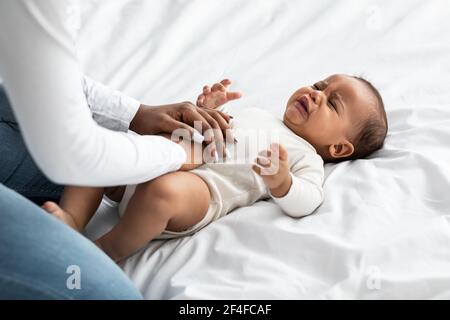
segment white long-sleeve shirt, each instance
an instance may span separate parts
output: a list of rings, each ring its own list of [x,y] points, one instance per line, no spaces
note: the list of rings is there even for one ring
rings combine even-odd
[[[89,186],[104,186],[140,183],[170,171],[177,170],[186,159],[186,154],[180,146],[164,138],[157,136],[140,136],[109,130],[100,126],[93,120],[92,113],[96,120],[116,119],[105,126],[111,129],[124,130],[133,115],[129,108],[120,115],[120,106],[134,104],[121,95],[112,95],[110,109],[94,102],[99,99],[94,92],[89,93],[90,85],[89,79],[82,79],[72,39],[71,29],[65,23],[71,20],[67,18],[69,1],[59,0],[1,0],[0,5],[0,72],[13,109],[22,131],[26,145],[38,165],[51,180],[61,184]],[[82,86],[88,92],[87,100]],[[91,105],[92,115],[88,105]]]
[[[93,118],[99,125],[105,128],[116,131],[127,132],[131,122],[138,110],[141,104],[140,102],[116,90],[114,90],[86,76],[83,76],[82,81],[82,85],[85,96]]]

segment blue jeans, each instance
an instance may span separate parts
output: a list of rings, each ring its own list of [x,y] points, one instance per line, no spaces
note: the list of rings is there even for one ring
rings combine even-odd
[[[0,85],[0,183],[24,196],[39,205],[48,200],[58,201],[63,191],[63,187],[50,182],[40,170],[35,163],[28,152],[21,135],[18,125],[11,109],[6,94]]]
[[[35,165],[25,148],[16,123],[7,103],[6,97],[0,89],[0,299],[142,299],[141,295],[117,265],[91,242],[78,233],[45,212],[25,197],[31,198],[36,202],[48,199],[58,199],[63,188],[48,181]]]

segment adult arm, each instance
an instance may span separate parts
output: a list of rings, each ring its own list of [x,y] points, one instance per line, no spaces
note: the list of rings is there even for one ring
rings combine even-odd
[[[186,154],[180,146],[162,137],[129,135],[121,132],[114,132],[98,126],[92,118],[84,95],[79,67],[69,32],[64,24],[67,20],[65,2],[58,0],[35,1],[29,0],[2,0],[0,4],[0,72],[27,145],[31,154],[44,173],[55,182],[65,184],[91,186],[103,186],[138,183],[148,180],[170,171],[177,170],[185,162]]]
[[[214,148],[218,148],[221,141],[220,139],[224,137],[223,132],[230,128],[229,121],[231,118],[225,113],[215,110],[196,107],[191,102],[184,102],[159,106],[150,106],[142,104],[136,100],[93,80],[85,76],[82,78],[83,90],[94,119],[100,126],[111,130],[127,132],[129,129],[141,135],[152,135],[166,133],[172,133],[178,129],[184,129],[186,133],[189,133],[188,139],[192,139],[194,132],[193,126],[197,124],[197,128],[202,130],[206,133],[213,133],[213,135],[205,135],[207,145],[211,143],[217,144]],[[191,164],[182,167],[183,171],[184,169],[191,166]],[[221,129],[216,131],[208,129]],[[186,146],[188,153],[190,148]]]

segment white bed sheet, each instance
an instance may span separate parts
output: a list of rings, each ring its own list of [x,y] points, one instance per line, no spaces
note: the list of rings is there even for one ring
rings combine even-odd
[[[391,129],[384,149],[370,159],[326,166],[325,202],[312,216],[297,220],[288,217],[272,202],[260,202],[250,207],[239,209],[191,237],[163,242],[155,241],[125,262],[123,268],[147,299],[290,299],[341,298],[345,299],[450,298],[450,18],[450,2],[445,0],[371,1],[354,0],[204,1],[199,0],[119,1],[84,0],[84,24],[78,45],[83,69],[91,76],[150,104],[162,104],[195,99],[203,85],[228,77],[234,81],[234,87],[243,91],[245,97],[231,108],[258,106],[280,116],[288,97],[297,88],[333,73],[364,75],[379,88],[385,100]],[[103,206],[86,233],[93,238],[110,227],[117,217],[116,212]]]

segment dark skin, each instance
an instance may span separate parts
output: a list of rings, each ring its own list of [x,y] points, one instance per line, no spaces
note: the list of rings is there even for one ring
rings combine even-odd
[[[139,185],[127,208],[128,212],[113,231],[94,242],[112,258],[117,261],[125,257],[159,234],[165,229],[173,231],[181,231],[200,221],[206,212],[210,202],[209,189],[202,179],[188,172],[190,165],[188,160],[180,172],[165,175],[151,181]],[[46,202],[42,208],[80,233],[86,226],[96,211],[105,193],[112,201],[121,202],[126,187],[115,187],[103,188],[66,186],[58,206],[55,202]],[[178,142],[186,151],[192,163],[202,163],[202,159],[195,159],[195,145],[188,140]],[[183,206],[176,206],[176,201],[166,198],[161,202],[161,198],[170,195],[178,197],[182,196],[185,198],[180,203],[193,203],[193,208],[187,216]],[[139,236],[133,233],[143,225],[141,220],[150,222]],[[130,230],[133,234],[130,241],[119,241],[123,236],[128,237]],[[177,190],[173,193],[173,182],[175,178],[177,185]],[[165,138],[170,139],[170,134],[161,134]],[[151,216],[144,217],[145,212]],[[195,189],[194,195],[190,192]],[[192,165],[193,168],[199,165]],[[158,203],[164,206],[157,206]],[[149,212],[148,208],[153,208]]]
[[[79,232],[83,230],[97,209],[101,201],[104,194],[108,196],[112,200],[117,202],[121,201],[125,190],[125,186],[99,188],[95,188],[70,186],[66,186],[63,194],[58,205],[52,202],[47,202],[42,206],[46,211],[50,212]],[[186,140],[181,140],[177,142],[186,151],[187,157],[186,162],[179,171],[189,171],[203,164],[202,160],[195,157],[196,156],[194,143]],[[161,134],[160,136],[170,140],[171,138],[170,134]],[[83,213],[76,215],[69,214],[73,212]],[[65,212],[60,210],[59,206],[65,208]]]
[[[350,156],[354,153],[354,146],[352,142],[357,132],[357,125],[363,122],[371,112],[376,112],[377,102],[376,97],[362,81],[346,75],[334,75],[316,83],[312,86],[299,89],[289,99],[284,116],[284,123],[295,133],[304,138],[313,145],[325,161],[329,161]],[[308,111],[304,111],[305,105]]]
[[[325,161],[350,156],[354,151],[352,140],[357,131],[357,124],[362,122],[370,112],[375,112],[377,104],[376,98],[361,80],[343,75],[334,75],[311,86],[297,90],[288,101],[283,121],[293,132],[309,141],[316,149]],[[96,244],[117,261],[131,253],[167,228],[174,231],[183,230],[201,220],[207,210],[210,200],[209,188],[202,180],[190,173],[177,172],[138,186],[129,204],[119,227],[112,233],[96,241]],[[44,209],[77,230],[81,231],[95,212],[104,194],[117,201],[121,200],[125,188],[89,188],[67,187],[59,207],[53,203],[45,203]],[[252,170],[260,175],[273,196],[282,197],[286,195],[292,185],[287,151],[282,145],[272,144],[269,150],[261,151]],[[231,81],[226,79],[210,88],[206,86],[197,103],[205,108],[215,108],[231,100],[239,98],[240,94],[226,91]],[[182,206],[177,212],[177,203],[189,203],[193,206],[188,216]],[[160,123],[154,123],[167,129],[167,114],[160,113]],[[270,168],[274,163],[278,169],[276,173],[268,175],[261,171],[265,168]],[[151,116],[152,108],[144,108],[149,118],[154,119],[158,116]],[[174,109],[171,119],[175,117],[186,119]],[[124,238],[133,239],[135,243],[120,241]],[[174,194],[176,199],[164,199],[170,194]],[[142,132],[135,122],[131,127]],[[142,220],[150,223],[142,229]],[[186,143],[185,150],[192,148],[192,144]],[[142,212],[150,215],[142,219]],[[141,235],[136,234],[137,230],[142,231]],[[147,131],[152,134],[158,131]],[[180,190],[184,186],[188,187],[184,190]],[[163,189],[162,195],[157,193]],[[158,128],[159,131],[169,130]],[[185,144],[186,140],[178,143]]]
[[[184,129],[190,133],[190,138],[194,132],[194,123],[197,122],[201,123],[201,133],[205,138],[205,145],[214,145],[211,149],[213,153],[215,149],[220,157],[224,151],[225,146],[224,142],[226,133],[231,134],[229,122],[231,118],[229,115],[216,110],[200,108],[189,102],[183,102],[174,104],[158,106],[141,105],[130,125],[130,130],[142,135],[170,134],[177,129]],[[182,145],[187,153],[188,157],[186,164],[182,166],[181,170],[190,170],[194,168],[189,158],[189,154],[191,147],[189,144],[183,143]],[[196,166],[202,165],[200,161]]]
[[[142,135],[160,135],[170,140],[172,132],[180,128],[185,130],[190,133],[188,137],[192,137],[194,122],[199,121],[201,125],[202,132],[205,136],[204,146],[212,143],[219,154],[223,149],[219,148],[223,143],[225,133],[229,133],[230,126],[229,123],[231,117],[224,113],[214,110],[206,110],[195,106],[189,102],[183,102],[175,104],[159,106],[155,106],[141,105],[130,124],[130,130]],[[65,191],[60,202],[61,207],[66,208],[66,212],[61,210],[59,206],[52,202],[46,202],[43,206],[43,208],[76,230],[81,231],[89,221],[101,201],[104,192],[113,200],[120,201],[123,195],[124,187],[93,188],[71,187],[66,187]],[[181,166],[180,171],[189,171],[203,164],[203,159],[198,159],[194,157],[195,143],[186,139],[180,139],[175,142],[182,146],[187,155],[185,163]],[[67,212],[79,212],[84,213],[76,216],[76,218]]]
[[[284,124],[297,135],[303,138],[313,145],[324,161],[330,161],[351,156],[354,152],[354,146],[352,142],[358,131],[358,124],[362,123],[371,112],[376,112],[377,99],[364,82],[358,79],[345,75],[332,75],[324,80],[320,81],[309,87],[300,88],[289,98],[283,120]],[[252,169],[261,176],[273,196],[282,197],[286,195],[290,188],[292,181],[289,173],[288,154],[283,145],[272,145],[269,150],[262,151]],[[232,82],[226,79],[210,88],[206,86],[197,101],[198,105],[207,108],[215,108],[229,101],[241,97],[240,92],[228,92],[228,87]],[[271,168],[272,164],[279,168],[276,174],[266,175],[262,174],[262,168]]]

